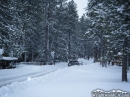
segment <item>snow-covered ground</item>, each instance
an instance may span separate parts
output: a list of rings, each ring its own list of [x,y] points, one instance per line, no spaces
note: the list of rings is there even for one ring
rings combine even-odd
[[[61,68],[63,68],[67,67],[67,63],[58,63],[55,65],[43,65],[45,66],[41,65],[42,66],[38,65],[27,65],[23,64],[17,65],[17,68],[15,69],[4,69],[0,70],[0,87],[11,83],[14,82],[22,81],[27,79],[29,77],[34,77],[32,78],[44,75],[48,73],[53,72]]]
[[[15,69],[11,70],[0,70],[0,79],[3,77],[12,77],[20,74],[21,72],[24,76],[24,74],[36,72],[43,70],[49,71],[50,70],[57,70],[54,72],[52,72],[45,75],[33,78],[30,76],[27,77],[25,81],[18,82],[14,82],[11,84],[0,88],[0,97],[91,97],[91,92],[96,89],[98,88],[107,91],[109,91],[113,89],[119,89],[125,91],[130,92],[130,77],[130,73],[128,73],[128,80],[129,82],[121,82],[121,74],[122,68],[119,66],[108,66],[107,68],[103,68],[98,64],[100,63],[93,63],[93,61],[92,59],[88,61],[83,59],[80,59],[81,62],[82,60],[84,65],[79,66],[75,66],[67,67],[67,64],[65,63],[61,63],[54,65],[41,66],[29,65],[19,65],[19,67]]]

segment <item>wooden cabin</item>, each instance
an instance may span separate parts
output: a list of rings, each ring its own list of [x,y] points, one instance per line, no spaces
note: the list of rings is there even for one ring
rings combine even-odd
[[[5,57],[1,54],[3,54],[3,49],[0,49],[0,67],[1,69],[14,68],[16,67],[16,63],[18,59],[19,58],[13,57]]]
[[[16,67],[16,63],[18,59],[19,58],[13,57],[2,57],[0,60],[0,67],[3,69],[11,68],[15,68]]]

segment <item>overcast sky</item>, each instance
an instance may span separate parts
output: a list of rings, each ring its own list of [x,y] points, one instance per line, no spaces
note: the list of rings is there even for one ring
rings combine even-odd
[[[88,0],[74,0],[75,3],[77,3],[77,8],[79,16],[80,18],[83,14],[84,12],[85,14],[85,9],[83,8],[87,7]]]

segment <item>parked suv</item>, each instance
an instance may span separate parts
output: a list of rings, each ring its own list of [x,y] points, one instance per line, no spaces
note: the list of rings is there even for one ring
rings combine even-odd
[[[76,60],[71,60],[73,61],[69,61],[68,66],[78,65],[82,65],[82,63],[80,63]]]

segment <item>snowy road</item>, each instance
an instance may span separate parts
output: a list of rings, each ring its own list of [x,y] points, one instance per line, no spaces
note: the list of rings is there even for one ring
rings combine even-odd
[[[26,80],[29,80],[31,78],[42,76],[55,71],[57,70],[49,70],[51,71],[43,72],[39,72],[35,73],[37,72],[34,73],[23,75],[15,77],[6,78],[0,79],[0,87],[7,85],[8,85],[14,82],[18,82]]]
[[[14,82],[19,82],[31,79],[32,78],[33,78],[37,77],[42,76],[55,71],[59,69],[67,67],[67,66],[66,64],[68,63],[65,63],[61,66],[58,65],[60,64],[58,64],[54,66],[55,65],[49,66],[39,66],[29,65],[25,66],[27,65],[21,65],[17,67],[19,68],[13,69],[1,70],[0,73],[0,89],[3,85],[4,86],[8,85]]]

